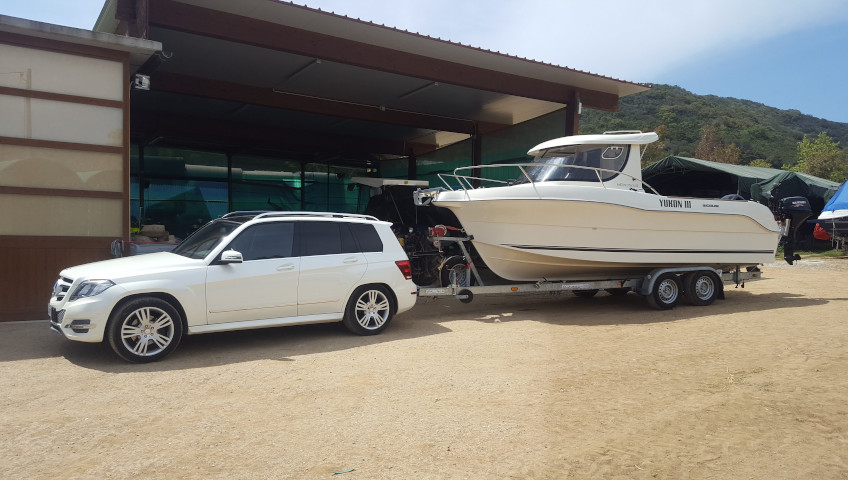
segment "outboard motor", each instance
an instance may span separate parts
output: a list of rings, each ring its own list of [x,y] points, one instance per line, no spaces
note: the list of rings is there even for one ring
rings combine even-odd
[[[797,239],[797,232],[807,219],[813,215],[809,201],[803,197],[786,197],[778,201],[776,214],[778,219],[782,224],[782,233],[786,238],[784,244],[784,258],[791,266],[795,260],[800,260],[800,256],[794,253]]]

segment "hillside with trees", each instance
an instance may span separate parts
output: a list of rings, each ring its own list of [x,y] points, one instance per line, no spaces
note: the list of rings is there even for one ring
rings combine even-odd
[[[848,175],[848,124],[819,119],[794,110],[782,110],[751,101],[707,95],[697,95],[675,86],[655,85],[651,90],[621,98],[619,111],[614,113],[584,109],[580,122],[580,133],[587,134],[616,130],[631,130],[654,131],[660,134],[660,140],[647,151],[645,160],[651,163],[670,155],[692,157],[728,163],[790,169],[840,181]]]

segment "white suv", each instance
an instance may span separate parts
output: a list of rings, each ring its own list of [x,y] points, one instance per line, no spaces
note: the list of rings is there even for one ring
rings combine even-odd
[[[108,342],[116,353],[130,362],[149,362],[162,359],[176,348],[182,335],[276,326],[340,321],[355,334],[375,335],[387,327],[393,315],[413,308],[417,295],[408,258],[388,224],[370,216],[334,213],[298,212],[234,212],[206,224],[171,251],[109,260],[64,269],[55,285],[49,305],[51,328],[69,339],[86,342]]]

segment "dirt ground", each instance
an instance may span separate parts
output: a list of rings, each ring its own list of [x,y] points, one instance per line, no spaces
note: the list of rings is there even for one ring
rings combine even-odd
[[[366,479],[428,478],[827,479],[848,477],[848,260],[807,260],[795,267],[775,265],[764,268],[766,280],[727,290],[727,299],[708,307],[680,306],[670,311],[652,311],[637,294],[579,299],[569,294],[537,297],[479,297],[469,306],[451,299],[421,300],[413,310],[397,317],[385,333],[375,337],[355,337],[336,324],[186,337],[179,349],[162,363],[129,365],[101,346],[71,342],[48,330],[46,321],[0,324],[0,478],[173,478],[282,479],[325,478]]]

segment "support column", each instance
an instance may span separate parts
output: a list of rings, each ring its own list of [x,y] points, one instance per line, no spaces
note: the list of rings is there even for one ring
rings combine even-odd
[[[306,175],[305,171],[307,163],[301,163],[300,166],[301,171],[300,172],[301,186],[300,184],[301,203],[300,210],[305,210],[306,201],[305,197],[306,187],[305,189]]]
[[[482,165],[482,137],[479,133],[476,122],[474,128],[474,133],[471,138],[472,152],[472,166],[477,166]],[[481,177],[481,169],[472,169],[472,175],[475,177]],[[480,186],[480,180],[476,179],[472,179],[472,185],[476,188]]]
[[[145,151],[146,143],[139,142],[138,147],[138,162],[139,206],[139,218],[137,219],[139,228],[144,225],[145,207],[145,185],[147,182],[145,168]],[[126,196],[130,196],[130,192],[127,192]],[[130,229],[130,239],[131,237],[131,232],[132,226]]]
[[[233,198],[233,174],[232,176],[233,169],[232,152],[226,152],[227,160],[227,190],[228,204],[227,211],[230,212],[234,211]]]
[[[580,103],[580,95],[579,91],[575,90],[572,95],[566,106],[566,116],[565,135],[568,136],[577,135],[579,127]]]
[[[407,158],[408,165],[408,169],[407,178],[411,180],[417,180],[417,158],[413,153]]]

